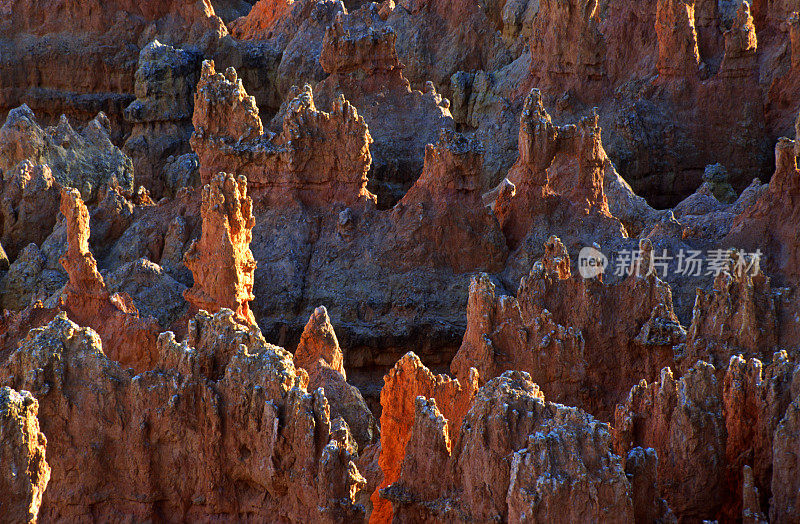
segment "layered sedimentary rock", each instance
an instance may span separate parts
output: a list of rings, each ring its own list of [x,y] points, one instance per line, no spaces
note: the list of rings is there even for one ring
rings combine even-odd
[[[689,76],[697,74],[700,60],[695,23],[695,3],[683,0],[659,0],[657,4],[656,22],[655,29],[658,39],[658,60],[657,65],[659,74],[667,76]]]
[[[359,522],[370,512],[374,521],[683,520],[797,521],[797,355],[800,348],[797,143],[780,139],[771,183],[769,146],[798,127],[798,23],[791,3],[671,0],[652,2],[569,0],[408,1],[314,0],[181,2],[5,3],[0,9],[0,115],[13,109],[0,135],[2,222],[0,244],[0,327],[0,385],[30,389],[40,403],[41,432],[48,435],[53,478],[41,498],[41,520],[265,520]],[[721,255],[739,249],[719,276],[682,274],[670,257],[689,250]],[[761,274],[734,271],[751,264],[758,249]],[[607,265],[627,254],[629,266],[617,274]],[[57,124],[62,112],[86,128]],[[63,221],[54,207],[63,188]],[[292,355],[266,341],[297,350]]]
[[[506,48],[496,26],[492,24],[490,5],[456,1],[440,2],[428,0],[402,0],[397,2],[382,2],[380,14],[398,35],[397,51],[401,61],[406,64],[405,75],[416,87],[432,80],[438,91],[449,97],[449,80],[457,71],[496,70],[511,62],[521,50],[522,41],[513,52]]]
[[[51,479],[39,512],[42,520],[98,518],[105,519],[125,514],[137,519],[164,518],[168,520],[205,519],[225,514],[237,518],[303,520],[317,522],[340,522],[363,518],[363,509],[351,502],[363,479],[353,464],[347,429],[332,431],[328,402],[323,392],[306,393],[305,374],[296,372],[288,352],[265,343],[257,330],[235,323],[231,311],[222,311],[214,317],[199,315],[191,327],[189,339],[179,344],[171,333],[162,334],[158,343],[158,369],[136,376],[105,356],[99,338],[91,329],[80,328],[62,315],[38,330],[5,362],[0,382],[28,389],[38,397],[43,432],[49,435],[48,452],[53,457]],[[212,358],[220,358],[221,375],[215,377],[208,366]],[[95,497],[98,492],[108,493],[101,502]],[[135,433],[127,429],[132,427],[143,428]]]
[[[507,254],[506,242],[496,218],[484,205],[481,194],[481,168],[484,152],[480,142],[443,128],[437,142],[426,146],[424,167],[420,177],[392,210],[392,216],[397,232],[410,251],[404,254],[411,259],[428,259],[453,268],[457,272],[466,272],[473,268],[482,266],[496,271]],[[431,242],[439,248],[437,253],[431,253]]]
[[[184,256],[186,264],[194,276],[194,286],[184,293],[185,298],[197,308],[215,312],[222,308],[232,309],[240,322],[255,324],[255,319],[248,305],[253,298],[253,277],[256,266],[250,246],[254,221],[252,213],[252,200],[248,195],[246,178],[242,175],[237,178],[230,174],[219,173],[203,188],[201,209],[202,219],[202,235],[190,245]]]
[[[116,125],[123,125],[123,111],[134,99],[134,80],[139,51],[154,39],[170,45],[187,45],[202,49],[213,49],[227,33],[224,23],[215,13],[211,2],[204,0],[199,2],[186,0],[133,2],[127,0],[108,2],[95,1],[75,3],[14,1],[5,4],[0,20],[3,35],[2,44],[8,51],[0,62],[2,95],[0,99],[0,112],[4,112],[25,102],[42,116],[55,121],[61,113],[86,121],[99,111],[104,111]]]
[[[43,494],[50,479],[50,468],[45,458],[47,442],[45,435],[41,432],[38,417],[38,401],[27,391],[18,392],[8,387],[1,387],[0,392],[0,463],[0,491],[3,495],[0,505],[0,517],[6,522],[36,522],[38,516]]]
[[[294,2],[293,0],[258,0],[247,15],[240,17],[228,24],[232,34],[236,37],[242,39],[252,39],[257,36],[261,38],[267,39],[271,30],[281,18],[285,16]]]
[[[800,397],[797,393],[800,389],[797,369],[792,382],[792,394],[793,400],[787,409],[785,415],[776,429],[773,444],[773,459],[772,490],[773,496],[769,514],[772,522],[790,522],[800,517],[798,510],[798,481],[796,473],[798,466],[796,452],[798,441],[798,431],[800,431]]]
[[[747,511],[748,484],[759,493],[750,503],[750,512],[756,513],[767,507],[773,484],[774,459],[778,461],[780,466],[781,458],[774,455],[773,444],[777,428],[786,414],[793,397],[791,385],[796,366],[789,359],[785,352],[778,352],[773,355],[769,364],[764,366],[759,359],[744,359],[737,356],[730,359],[723,383],[723,412],[725,417],[727,434],[726,448],[727,472],[727,488],[732,493],[742,492],[742,512]],[[735,500],[727,510],[727,515],[734,519],[740,512]],[[775,499],[781,505],[786,505],[787,493],[779,493]],[[749,474],[743,470],[750,467]]]
[[[663,370],[660,379],[649,385],[644,381],[633,388],[627,400],[617,408],[615,419],[615,445],[618,453],[626,453],[633,446],[653,447],[662,459],[658,465],[661,490],[671,509],[678,515],[685,518],[712,518],[721,509],[725,452],[725,423],[722,413],[722,402],[713,367],[701,361],[678,380],[667,367]]]
[[[743,1],[739,6],[731,28],[724,32],[725,44],[724,58],[720,67],[722,74],[732,76],[751,75],[755,72],[756,60],[756,55],[758,44],[754,20],[751,15],[749,2]]]
[[[107,188],[116,187],[130,193],[133,189],[133,164],[110,140],[111,127],[108,118],[102,113],[89,122],[79,132],[73,128],[66,117],[62,116],[57,126],[44,128],[39,125],[33,113],[27,105],[23,105],[10,112],[0,132],[0,170],[10,173],[20,162],[29,161],[35,165],[47,163],[57,183],[78,189],[86,200],[92,201]]]
[[[605,168],[608,161],[602,147],[600,129],[596,116],[583,119],[578,125],[556,126],[543,106],[542,93],[534,88],[527,96],[519,125],[518,159],[509,171],[507,178],[515,187],[514,193],[500,193],[494,203],[494,211],[512,248],[519,249],[522,244],[541,245],[547,237],[541,238],[542,231],[563,235],[569,246],[590,244],[589,237],[598,235],[614,237],[626,236],[625,228],[620,221],[611,216],[604,190]],[[522,259],[517,262],[525,269],[533,264],[534,260]],[[580,229],[593,229],[593,235]],[[564,217],[554,221],[553,216]]]

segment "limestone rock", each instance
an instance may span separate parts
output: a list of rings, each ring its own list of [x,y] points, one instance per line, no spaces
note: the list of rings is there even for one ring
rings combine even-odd
[[[569,253],[558,237],[552,237],[544,244],[545,254],[521,280],[516,297],[497,295],[495,287],[485,274],[472,280],[467,311],[467,331],[451,366],[452,373],[461,378],[469,367],[477,368],[483,382],[507,370],[516,369],[528,372],[548,397],[559,402],[572,402],[602,419],[611,417],[615,406],[625,395],[632,384],[629,377],[655,377],[663,366],[673,363],[673,346],[681,342],[685,334],[673,310],[671,290],[658,276],[642,268],[616,284],[604,284],[600,278],[587,279],[571,273]],[[623,310],[629,312],[622,318],[615,313]]]
[[[798,467],[796,450],[798,445],[797,439],[800,426],[800,405],[797,394],[798,374],[796,370],[792,386],[793,394],[793,399],[786,412],[775,431],[773,450],[772,496],[770,510],[770,522],[790,522],[798,518],[798,479],[796,473]]]
[[[384,522],[391,519],[392,509],[388,502],[380,495],[379,490],[398,480],[404,463],[405,450],[412,435],[412,428],[415,418],[416,400],[419,396],[435,399],[436,403],[447,422],[448,434],[457,435],[463,419],[478,388],[478,377],[475,370],[471,370],[470,376],[460,381],[443,375],[435,375],[427,369],[413,352],[409,352],[397,362],[390,372],[384,377],[384,386],[381,392],[381,449],[379,464],[383,474],[383,481],[372,495],[373,509],[371,521]]]
[[[254,99],[248,96],[234,70],[229,67],[225,76],[215,73],[213,62],[205,61],[195,97],[194,132],[190,143],[199,157],[201,181],[206,185],[218,171],[232,172],[235,176],[245,176],[259,202],[285,206],[301,202],[310,205],[337,202],[348,204],[365,203],[375,199],[366,189],[370,160],[369,145],[372,140],[364,120],[350,103],[340,96],[334,101],[331,114],[316,110],[311,88],[307,86],[287,105],[281,135],[265,134]]]
[[[785,352],[778,352],[773,355],[770,363],[765,367],[759,359],[745,360],[739,356],[731,357],[725,376],[723,386],[723,410],[727,429],[726,455],[728,466],[728,489],[732,494],[741,492],[741,500],[730,503],[727,513],[733,518],[743,512],[750,512],[753,518],[758,518],[762,498],[752,492],[763,494],[763,500],[767,501],[771,492],[773,466],[773,445],[775,432],[792,400],[791,385],[795,367]]]
[[[426,84],[422,92],[412,89],[408,80],[403,76],[404,66],[400,63],[396,50],[396,33],[391,24],[382,20],[375,4],[366,4],[362,8],[347,15],[339,14],[335,22],[326,32],[320,62],[329,76],[314,88],[316,96],[323,106],[334,101],[340,93],[356,107],[369,127],[372,142],[370,147],[373,165],[370,188],[378,195],[380,207],[390,207],[406,192],[422,170],[426,145],[437,141],[440,129],[454,129],[454,123],[449,110],[449,102],[438,93],[432,83]]]
[[[393,502],[396,519],[403,521],[470,520],[499,520],[520,521],[541,519],[567,522],[576,519],[605,519],[631,521],[633,517],[631,485],[624,471],[622,459],[611,451],[611,433],[606,426],[581,411],[545,401],[526,373],[507,372],[490,381],[479,390],[451,447],[447,422],[437,409],[438,403],[419,398],[416,402],[414,425],[399,480],[381,492]],[[560,504],[565,499],[575,503]]]
[[[750,2],[742,1],[737,11],[732,27],[724,33],[725,41],[725,53],[721,67],[721,73],[728,75],[744,75],[753,74],[756,63],[757,42],[756,29],[750,10]]]
[[[305,370],[309,376],[308,390],[313,391],[321,387],[330,401],[331,421],[341,417],[346,423],[359,449],[362,450],[377,441],[379,432],[376,421],[357,388],[347,383],[343,354],[324,305],[315,309],[306,326],[294,355],[294,361],[296,366]]]
[[[714,367],[701,361],[677,381],[669,368],[664,368],[658,381],[649,384],[644,380],[632,389],[627,400],[616,408],[614,434],[615,448],[618,453],[625,453],[634,446],[653,447],[659,455],[658,475],[662,495],[676,515],[682,518],[713,518],[721,508],[723,501],[723,474],[725,466],[725,423],[722,413],[722,401],[714,372]]]
[[[789,225],[800,212],[799,198],[800,192],[800,171],[798,171],[794,149],[795,142],[786,138],[780,138],[775,148],[776,170],[769,183],[769,190],[761,193],[754,205],[748,208],[736,218],[726,239],[729,243],[743,249],[747,248],[754,251],[758,247],[774,246],[761,265],[768,270],[772,268],[784,274],[789,279],[796,280],[800,278],[800,265],[798,261],[800,250],[796,235],[790,231]],[[762,249],[762,253],[768,253],[767,249]]]
[[[694,308],[692,322],[688,329],[686,347],[681,358],[683,367],[688,368],[698,360],[703,360],[721,369],[732,356],[742,353],[759,358],[769,357],[777,348],[777,325],[775,297],[771,288],[770,279],[760,271],[758,259],[748,257],[734,250],[724,261],[725,266],[715,278],[713,291],[698,290]]]
[[[158,199],[166,192],[174,192],[181,186],[177,186],[164,177],[164,167],[170,156],[177,156],[189,152],[188,141],[191,134],[191,120],[193,112],[193,93],[199,77],[200,61],[198,54],[166,45],[155,40],[142,49],[140,53],[134,89],[137,98],[125,110],[125,120],[133,125],[133,129],[123,148],[133,161],[136,175],[136,184],[144,186]]]
[[[532,57],[531,64],[531,73],[537,77],[580,77],[590,80],[599,80],[605,76],[605,42],[599,27],[600,9],[596,0],[571,0],[567,2],[548,0],[540,0],[538,14],[534,20],[530,44]]]
[[[61,185],[55,181],[51,169],[46,165],[35,165],[29,161],[22,161],[14,168],[4,174],[0,193],[2,201],[2,244],[11,261],[15,260],[20,251],[29,243],[41,244],[52,231],[56,219]]]
[[[656,32],[658,39],[658,71],[660,75],[669,76],[689,76],[697,74],[700,63],[700,59],[695,22],[695,6],[694,2],[683,0],[658,0],[657,7]]]

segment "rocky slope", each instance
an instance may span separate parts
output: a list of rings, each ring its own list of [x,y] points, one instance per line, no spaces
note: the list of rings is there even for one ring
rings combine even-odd
[[[0,383],[0,521],[50,521],[507,522],[794,522],[800,520],[800,235],[800,16],[793,2],[577,0],[384,0],[245,0],[72,2],[0,0]]]

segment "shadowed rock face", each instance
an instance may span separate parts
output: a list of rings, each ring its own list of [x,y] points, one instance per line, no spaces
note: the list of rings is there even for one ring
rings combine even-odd
[[[14,0],[0,3],[0,250],[0,521],[40,521],[555,522],[797,521],[800,366],[800,172],[797,167],[800,99],[800,17],[793,2],[577,0],[385,0],[169,0],[85,2]]]

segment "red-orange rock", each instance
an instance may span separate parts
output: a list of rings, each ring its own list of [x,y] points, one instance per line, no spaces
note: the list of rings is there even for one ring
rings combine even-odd
[[[731,245],[752,250],[761,247],[764,255],[761,265],[765,270],[779,271],[794,282],[800,280],[800,243],[792,225],[800,215],[800,176],[795,155],[795,142],[786,138],[780,138],[775,148],[775,160],[776,170],[769,183],[769,191],[763,192],[756,203],[736,218],[725,241]]]
[[[247,181],[243,175],[236,178],[232,174],[219,173],[203,188],[201,212],[203,221],[201,237],[191,244],[185,255],[186,266],[193,272],[195,286],[184,292],[185,298],[196,307],[213,313],[222,308],[233,309],[239,322],[255,324],[255,319],[248,305],[253,298],[253,282],[256,265],[250,246],[254,221],[252,213],[252,199],[248,196]]]
[[[763,502],[765,508],[772,492],[773,458],[773,445],[775,433],[792,400],[791,385],[795,367],[785,352],[776,352],[772,358],[772,362],[764,368],[760,360],[752,358],[746,361],[739,356],[731,357],[725,376],[723,386],[723,409],[726,425],[727,490],[730,494],[725,508],[727,517],[735,518],[744,511],[758,513]],[[748,501],[752,496],[753,489],[761,495]],[[740,501],[735,496],[736,492],[742,494]],[[745,473],[744,468],[750,467],[750,473]]]
[[[659,455],[658,476],[662,494],[678,518],[714,518],[723,503],[723,479],[725,460],[725,427],[719,388],[714,376],[715,368],[703,362],[699,362],[677,381],[668,367],[664,369],[659,380],[648,385],[644,380],[632,389],[627,400],[618,406],[615,414],[614,437],[616,451],[622,455],[634,446],[653,447]]]
[[[540,234],[552,215],[564,216],[559,225],[565,231],[587,229],[587,223],[597,231],[603,231],[602,235],[625,236],[626,232],[620,221],[611,216],[604,190],[604,171],[608,161],[602,146],[600,129],[596,115],[582,120],[579,125],[555,126],[543,105],[542,93],[534,88],[527,96],[519,125],[519,149],[517,161],[509,171],[507,179],[516,187],[514,196],[495,202],[495,210],[511,246],[516,247],[531,234]],[[576,236],[586,233],[580,230]],[[581,221],[580,225],[572,221]]]
[[[657,4],[656,24],[655,28],[658,39],[658,74],[665,76],[692,76],[697,74],[700,60],[695,23],[695,7],[694,2],[683,0],[659,0]]]
[[[370,129],[373,170],[370,187],[374,187],[381,207],[390,207],[407,191],[423,167],[426,144],[435,143],[441,129],[454,129],[454,123],[449,110],[449,102],[437,93],[432,82],[427,82],[422,92],[413,89],[403,74],[404,66],[400,63],[396,50],[396,32],[389,23],[383,21],[375,5],[368,3],[352,13],[337,15],[336,21],[326,30],[320,62],[328,76],[315,87],[315,95],[323,106],[332,102],[341,94],[356,107]]]
[[[370,160],[369,145],[372,140],[366,125],[353,106],[340,96],[333,101],[331,114],[316,110],[311,88],[307,86],[286,105],[281,135],[265,134],[253,97],[248,96],[233,68],[228,68],[224,76],[215,72],[213,61],[205,61],[195,97],[194,132],[190,143],[199,157],[201,180],[207,184],[218,171],[230,172],[236,176],[246,176],[252,193],[259,203],[283,206],[302,204],[317,206],[338,203],[351,205],[368,203],[375,199],[366,189]]]
[[[305,370],[309,375],[308,390],[313,391],[322,388],[330,402],[331,420],[336,420],[338,416],[345,421],[360,451],[378,440],[378,428],[375,420],[358,389],[347,383],[343,354],[324,305],[315,309],[304,330],[294,356],[294,362],[297,367]]]
[[[443,128],[436,144],[427,144],[425,151],[425,161],[422,173],[419,178],[392,210],[391,217],[400,242],[408,246],[398,263],[401,268],[413,260],[423,260],[449,266],[458,272],[465,272],[477,267],[484,267],[490,270],[499,270],[507,254],[507,246],[498,222],[485,205],[481,197],[481,168],[484,152],[479,142]],[[431,253],[431,244],[441,247],[435,253]]]
[[[531,72],[535,79],[554,78],[559,83],[563,77],[569,81],[578,77],[582,81],[601,80],[605,75],[605,43],[599,28],[600,10],[596,0],[571,0],[565,3],[553,0],[544,0],[539,3],[539,12],[534,21],[530,42],[531,54]],[[572,86],[570,82],[559,86],[566,89]]]
[[[458,521],[578,521],[598,519],[623,522],[633,521],[632,486],[624,471],[622,459],[613,453],[610,428],[580,410],[544,401],[537,387],[526,373],[507,372],[485,384],[474,399],[451,449],[448,426],[433,401],[417,398],[412,436],[407,446],[400,479],[380,492],[392,501],[396,520],[417,522]]]
[[[35,397],[26,391],[18,392],[8,387],[1,387],[0,392],[0,460],[0,493],[2,497],[0,504],[0,518],[5,522],[36,523],[43,495],[50,478],[50,468],[45,458],[47,439],[41,431],[37,417],[39,405]]]
[[[109,293],[92,254],[89,249],[89,213],[77,190],[64,188],[61,197],[61,212],[66,219],[67,241],[67,252],[59,259],[70,279],[63,292],[63,305],[70,315],[85,326],[95,328],[105,342],[108,355],[119,362],[143,371],[150,368],[155,360],[155,341],[160,328],[154,318],[141,319],[129,295],[125,293]]]
[[[284,16],[291,7],[295,0],[257,0],[247,15],[232,21],[228,26],[233,36],[240,39],[249,39],[267,36],[278,20]]]
[[[750,3],[744,0],[738,8],[732,27],[724,33],[725,43],[725,53],[720,69],[721,74],[732,76],[744,76],[754,74],[756,67],[756,54],[758,45],[755,24],[750,12]]]
[[[713,289],[709,292],[698,289],[691,323],[687,332],[686,346],[681,357],[683,369],[689,368],[698,360],[703,360],[722,370],[733,355],[742,354],[749,357],[768,358],[777,349],[778,337],[778,309],[769,278],[759,269],[759,260],[732,251],[724,269],[715,277]]]
[[[673,362],[673,346],[681,342],[685,333],[673,311],[671,290],[668,285],[645,267],[641,267],[622,281],[612,285],[604,284],[600,278],[587,279],[571,274],[569,253],[557,237],[551,237],[545,244],[545,254],[521,280],[516,297],[497,296],[494,286],[486,275],[474,278],[470,287],[470,298],[467,311],[467,330],[460,348],[451,365],[452,373],[461,378],[469,367],[476,367],[485,382],[506,370],[517,369],[527,371],[547,396],[555,401],[573,403],[602,419],[611,419],[614,408],[639,377],[656,377],[660,368]],[[652,250],[647,241],[643,243],[643,265]],[[627,311],[624,316],[617,315],[619,311]]]
[[[363,508],[353,504],[353,496],[365,484],[354,464],[347,429],[332,427],[327,399],[322,392],[307,393],[304,386],[307,376],[294,368],[289,352],[266,343],[257,330],[236,323],[231,311],[221,311],[212,320],[196,323],[195,346],[177,342],[170,331],[160,336],[157,346],[160,363],[156,370],[137,375],[104,356],[100,338],[91,329],[78,327],[62,314],[45,327],[37,329],[3,364],[0,383],[29,390],[39,399],[39,417],[47,440],[52,474],[40,508],[41,520],[113,519],[123,515],[136,519],[199,520],[219,518],[324,522],[353,522],[364,518]],[[220,376],[207,375],[202,362],[211,354],[220,354]],[[98,501],[97,493],[107,494]]]
[[[793,399],[780,423],[776,429],[773,444],[773,469],[771,487],[773,496],[769,514],[771,522],[791,522],[800,518],[800,501],[798,496],[800,485],[798,481],[797,470],[800,466],[796,451],[798,447],[798,436],[800,432],[800,374],[796,368],[791,387]]]
[[[392,511],[389,503],[379,495],[379,490],[393,483],[399,478],[407,445],[411,436],[417,397],[434,398],[446,420],[449,434],[457,435],[463,419],[478,388],[478,375],[473,369],[470,375],[461,381],[442,375],[435,375],[425,367],[414,353],[410,352],[397,362],[390,372],[384,378],[385,385],[381,391],[381,449],[379,464],[384,476],[383,480],[372,496],[373,510],[370,522],[387,522],[391,520]]]

